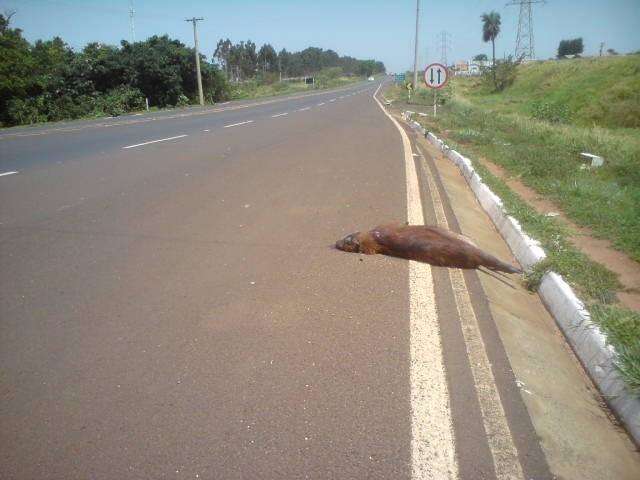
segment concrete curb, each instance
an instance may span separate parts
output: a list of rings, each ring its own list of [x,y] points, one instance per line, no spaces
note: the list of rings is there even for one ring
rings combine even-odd
[[[615,367],[616,352],[606,341],[606,335],[591,321],[589,313],[566,281],[555,272],[548,272],[543,276],[538,293],[546,307],[560,327],[568,341],[609,405],[627,429],[637,444],[640,444],[640,398],[629,391]],[[403,112],[402,117],[413,128],[423,135],[459,168],[483,208],[489,216],[521,265],[528,269],[547,256],[538,242],[524,233],[518,221],[505,212],[501,199],[490,190],[474,169],[470,160],[454,150],[450,149],[445,143],[412,119],[413,112]]]

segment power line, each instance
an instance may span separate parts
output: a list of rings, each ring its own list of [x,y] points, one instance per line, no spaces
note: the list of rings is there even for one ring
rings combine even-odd
[[[193,17],[190,19],[185,19],[185,21],[193,23],[194,35],[195,54],[196,66],[197,79],[199,98],[199,102],[202,107],[204,105],[204,101],[202,83],[201,77],[200,62],[198,45],[197,26],[197,22],[205,19],[201,17],[197,18]]]
[[[532,8],[532,4],[540,3],[545,4],[546,0],[513,0],[505,6],[520,5],[518,28],[515,51],[515,58],[518,60],[535,60],[535,51],[533,25]]]

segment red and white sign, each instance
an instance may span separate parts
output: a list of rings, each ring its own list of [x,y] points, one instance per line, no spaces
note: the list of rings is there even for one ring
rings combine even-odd
[[[439,89],[444,87],[448,80],[448,71],[447,67],[439,63],[434,63],[427,66],[424,73],[424,80],[426,84],[430,88]]]

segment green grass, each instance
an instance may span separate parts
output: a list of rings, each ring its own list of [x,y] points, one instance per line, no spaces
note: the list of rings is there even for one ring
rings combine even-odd
[[[608,343],[614,346],[617,354],[617,367],[625,381],[632,391],[640,394],[640,313],[622,309],[612,306],[595,305],[590,308],[592,318],[602,329],[606,333]]]
[[[640,128],[640,54],[623,56],[576,59],[557,61],[534,62],[520,65],[515,83],[501,93],[491,93],[484,88],[478,78],[455,79],[458,87],[463,95],[477,105],[504,113],[517,113],[534,117],[537,112],[543,117],[546,112],[563,112],[559,121],[579,126],[597,126],[609,128]]]
[[[608,304],[616,300],[616,292],[621,286],[617,279],[616,275],[600,264],[591,260],[568,241],[569,231],[553,217],[548,217],[539,213],[518,195],[509,188],[505,182],[493,174],[481,163],[476,160],[472,160],[474,167],[483,180],[502,200],[507,213],[518,219],[523,229],[531,236],[539,241],[547,254],[547,258],[535,266],[533,270],[526,275],[527,286],[534,290],[538,287],[543,275],[550,270],[555,271],[563,276],[582,296],[590,301]],[[473,155],[468,148],[454,142],[448,141],[448,143],[462,153]]]

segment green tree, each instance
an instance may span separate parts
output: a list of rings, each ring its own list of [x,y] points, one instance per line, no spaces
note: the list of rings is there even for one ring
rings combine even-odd
[[[214,52],[213,57],[217,59],[219,64],[223,66],[227,78],[230,78],[230,74],[231,75],[229,62],[230,58],[230,54],[232,45],[231,41],[228,38],[224,40],[220,39],[218,43]]]
[[[473,57],[473,61],[487,61],[488,59],[487,55],[485,54],[478,54]]]
[[[282,72],[283,77],[286,77],[288,73],[290,65],[291,55],[287,50],[283,48],[278,54],[278,67],[280,72]]]
[[[484,13],[481,17],[483,24],[483,41],[485,42],[492,41],[492,50],[493,54],[492,59],[492,63],[493,77],[495,82],[495,40],[500,31],[501,21],[500,14],[492,10],[490,13]]]
[[[8,111],[10,100],[24,98],[38,89],[32,73],[35,68],[35,62],[31,53],[29,42],[23,38],[21,29],[10,29],[10,16],[6,17],[0,14],[0,124],[12,123]]]
[[[559,44],[558,49],[557,57],[562,58],[568,55],[577,55],[581,54],[584,50],[583,38],[574,38],[576,39],[561,40]]]
[[[270,72],[276,72],[278,69],[278,57],[276,52],[274,48],[269,44],[264,44],[260,49],[258,53],[257,61],[259,66],[263,73]]]

